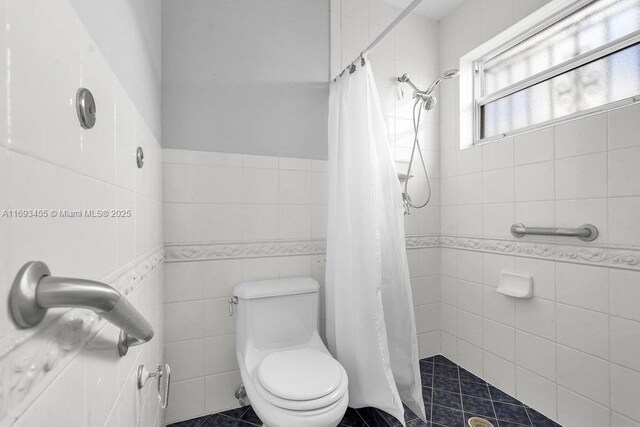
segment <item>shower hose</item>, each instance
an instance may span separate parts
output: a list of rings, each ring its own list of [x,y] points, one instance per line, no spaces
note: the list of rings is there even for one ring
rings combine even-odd
[[[429,202],[431,198],[432,192],[430,180],[422,151],[419,144],[419,127],[423,108],[428,111],[435,103],[435,99],[431,97],[425,98],[418,96],[413,107],[413,115],[414,140],[404,185],[403,200],[406,215],[411,214],[411,209],[414,208],[419,209],[425,207]],[[413,204],[413,203],[408,191],[408,184],[411,176],[411,172],[416,151],[418,152],[423,170],[426,178],[427,190],[427,197],[423,204]]]

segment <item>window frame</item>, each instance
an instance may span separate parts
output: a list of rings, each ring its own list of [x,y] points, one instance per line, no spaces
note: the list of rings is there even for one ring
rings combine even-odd
[[[489,137],[481,138],[481,109],[484,105],[532,86],[640,42],[640,30],[606,44],[595,49],[560,63],[518,82],[509,85],[486,96],[482,94],[483,84],[482,65],[488,60],[502,53],[590,3],[595,0],[554,0],[482,45],[460,58],[460,148],[466,148],[511,136],[529,132],[613,109],[640,102],[640,94],[596,107]]]

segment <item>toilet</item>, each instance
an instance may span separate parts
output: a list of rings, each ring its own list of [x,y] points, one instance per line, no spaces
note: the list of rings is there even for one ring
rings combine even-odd
[[[348,401],[348,379],[345,370],[331,355],[320,338],[318,331],[319,315],[319,283],[311,278],[289,278],[283,279],[246,282],[236,286],[233,293],[237,300],[236,329],[236,353],[243,384],[253,409],[267,427],[333,427],[338,425],[347,409]]]

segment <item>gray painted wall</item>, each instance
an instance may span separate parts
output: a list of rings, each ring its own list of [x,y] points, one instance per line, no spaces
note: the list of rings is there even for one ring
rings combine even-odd
[[[327,127],[329,60],[329,0],[162,0],[162,124],[163,146],[173,148],[290,157],[325,159],[327,155]]]
[[[80,18],[126,90],[157,139],[160,140],[161,130],[161,0],[70,0]]]

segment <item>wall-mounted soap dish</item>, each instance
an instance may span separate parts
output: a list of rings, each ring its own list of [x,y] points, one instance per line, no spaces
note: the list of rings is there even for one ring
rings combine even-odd
[[[516,298],[531,298],[533,295],[532,291],[533,283],[533,278],[531,274],[525,273],[518,273],[505,271],[501,271],[501,279],[497,291],[502,294]]]

